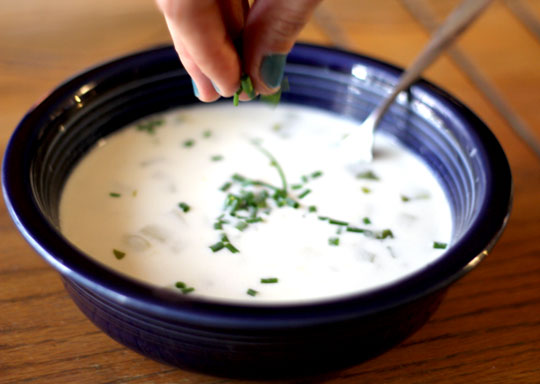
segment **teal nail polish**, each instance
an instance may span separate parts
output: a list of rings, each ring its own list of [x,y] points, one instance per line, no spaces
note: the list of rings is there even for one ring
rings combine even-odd
[[[260,67],[260,74],[262,79],[268,87],[273,88],[279,87],[283,78],[284,68],[287,56],[284,54],[273,54],[264,56]]]
[[[193,92],[196,97],[199,97],[200,95],[197,87],[195,81],[194,83],[193,79],[191,80],[192,84]]]
[[[219,88],[212,80],[211,83],[213,87],[217,93],[221,93],[220,92]]]

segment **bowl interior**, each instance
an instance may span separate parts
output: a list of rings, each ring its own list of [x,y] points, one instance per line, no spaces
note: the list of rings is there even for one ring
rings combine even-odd
[[[127,292],[144,296],[150,288],[106,270],[92,261],[68,243],[59,232],[58,211],[62,188],[71,171],[84,154],[101,138],[141,117],[172,108],[197,102],[191,91],[191,81],[171,47],[165,47],[123,58],[92,69],[64,83],[26,116],[17,129],[8,147],[3,170],[4,193],[11,213],[22,233],[41,254],[61,272],[100,289]],[[443,258],[427,268],[391,286],[356,298],[379,303],[408,299],[450,282],[467,269],[475,258],[491,248],[505,225],[511,200],[511,178],[508,164],[500,146],[486,126],[465,107],[450,96],[427,82],[420,81],[405,95],[401,95],[382,120],[379,129],[394,136],[428,164],[446,192],[454,222],[452,245]],[[297,45],[290,54],[285,72],[290,84],[290,90],[282,95],[282,102],[316,107],[361,121],[391,89],[401,71],[393,66],[371,59],[345,52],[306,45]],[[166,294],[159,299],[170,300]]]

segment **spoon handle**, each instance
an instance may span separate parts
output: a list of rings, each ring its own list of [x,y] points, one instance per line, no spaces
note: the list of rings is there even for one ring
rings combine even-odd
[[[368,118],[375,128],[381,118],[398,94],[407,88],[419,77],[423,70],[431,64],[472,22],[493,0],[463,0],[446,19],[442,25],[435,31],[431,39],[414,61],[401,76],[398,83],[394,88],[391,94],[385,98],[384,102],[378,106]]]

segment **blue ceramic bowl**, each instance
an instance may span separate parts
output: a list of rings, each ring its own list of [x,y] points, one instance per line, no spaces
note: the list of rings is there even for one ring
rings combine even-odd
[[[395,345],[422,326],[439,305],[448,286],[474,267],[494,245],[506,223],[511,206],[512,182],[508,162],[498,142],[486,126],[460,102],[428,82],[420,81],[387,113],[379,128],[393,135],[425,161],[437,176],[450,202],[454,223],[452,245],[441,259],[416,273],[382,288],[342,298],[295,305],[230,305],[183,295],[138,282],[98,264],[67,241],[59,231],[58,208],[63,185],[77,161],[102,137],[143,116],[178,106],[196,103],[189,78],[171,47],[164,47],[127,56],[91,69],[65,82],[26,115],[14,132],[6,152],[2,172],[3,189],[8,209],[17,227],[32,247],[60,273],[69,294],[88,318],[115,340],[151,358],[177,366],[225,376],[269,377],[310,374],[352,365],[374,356]],[[290,54],[286,68],[291,90],[283,96],[282,102],[313,106],[362,121],[396,82],[402,70],[376,60],[346,52],[315,46],[297,45]]]

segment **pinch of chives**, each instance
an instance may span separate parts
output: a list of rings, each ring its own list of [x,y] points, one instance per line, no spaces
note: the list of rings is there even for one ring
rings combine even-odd
[[[195,143],[196,142],[192,139],[187,139],[189,140],[184,141],[183,146],[186,147],[192,147]]]
[[[329,224],[331,224],[343,226],[347,226],[348,224],[347,222],[339,220],[328,218]]]
[[[249,295],[254,297],[254,295],[255,297],[258,293],[259,292],[253,289],[250,288],[245,292]]]
[[[434,241],[433,244],[433,248],[436,249],[445,249],[447,248],[447,244],[445,243]]]
[[[339,238],[337,237],[331,237],[333,238],[329,238],[328,241],[329,245],[336,246],[340,245],[339,244]]]
[[[364,233],[365,231],[364,229],[360,228],[352,227],[348,226],[346,230],[347,232],[360,233]]]
[[[371,219],[370,221],[369,217],[364,217],[363,219],[363,223],[368,225],[371,224]]]
[[[371,189],[366,187],[362,187],[361,189],[363,193],[367,194],[371,193]]]
[[[189,213],[190,208],[191,207],[187,204],[183,202],[180,202],[178,205],[178,206],[182,211],[187,213],[188,211]]]
[[[209,247],[213,252],[217,252],[224,248],[226,246],[221,241],[214,244]]]
[[[116,192],[110,192],[109,195],[111,197],[117,198],[121,197],[121,194]]]
[[[111,250],[116,258],[116,259],[120,260],[124,258],[126,254],[125,252],[115,249]]]
[[[269,277],[271,278],[262,278],[260,279],[260,283],[265,284],[269,284],[278,283],[278,278],[274,277]]]
[[[221,155],[213,155],[211,158],[212,161],[219,161],[223,160],[223,156]]]
[[[256,96],[255,93],[251,79],[248,75],[243,75],[241,78],[241,88],[246,94],[250,99],[252,99]]]
[[[309,206],[308,209],[309,212],[317,212],[317,207],[315,206]]]
[[[300,199],[304,198],[306,196],[310,193],[311,193],[311,189],[307,189],[303,191],[298,197]]]

